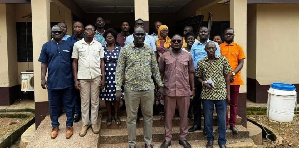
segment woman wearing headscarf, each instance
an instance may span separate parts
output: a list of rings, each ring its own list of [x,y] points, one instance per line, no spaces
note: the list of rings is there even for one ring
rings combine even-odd
[[[162,56],[163,53],[167,51],[169,51],[170,46],[171,44],[171,40],[168,36],[168,31],[169,33],[168,27],[165,25],[161,25],[158,30],[158,39],[156,40],[156,44],[157,50],[159,57]]]

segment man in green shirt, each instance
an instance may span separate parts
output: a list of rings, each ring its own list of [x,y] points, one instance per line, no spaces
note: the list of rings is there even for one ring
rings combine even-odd
[[[213,117],[214,105],[216,108],[218,123],[218,131],[219,135],[218,142],[220,148],[225,148],[226,142],[226,111],[227,107],[226,98],[229,103],[230,99],[230,86],[229,75],[232,70],[226,58],[222,56],[215,55],[215,51],[217,50],[216,46],[214,42],[208,42],[205,47],[205,51],[207,52],[207,57],[199,61],[196,72],[196,76],[199,77],[199,81],[203,88],[201,95],[204,113],[204,117],[205,121],[204,123],[205,131],[207,135],[207,143],[206,148],[212,148],[214,139],[214,137],[212,133],[213,129]]]
[[[157,63],[155,54],[152,48],[144,43],[145,38],[146,34],[144,29],[141,27],[136,27],[134,30],[134,42],[127,45],[121,50],[117,64],[116,73],[116,98],[119,100],[121,97],[121,88],[124,80],[126,112],[127,114],[127,127],[128,135],[129,147],[136,148],[136,123],[138,108],[139,105],[141,105],[142,112],[144,120],[144,132],[145,148],[152,148],[152,132],[153,114],[154,92],[154,84],[153,80],[157,83],[160,88],[159,90],[162,94],[163,90],[163,86],[160,75]]]

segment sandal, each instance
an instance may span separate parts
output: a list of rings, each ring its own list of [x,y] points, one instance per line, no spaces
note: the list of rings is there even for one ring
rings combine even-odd
[[[120,125],[121,123],[121,121],[119,117],[115,117],[115,119],[116,125]]]
[[[107,118],[106,123],[108,126],[112,124],[112,118]]]

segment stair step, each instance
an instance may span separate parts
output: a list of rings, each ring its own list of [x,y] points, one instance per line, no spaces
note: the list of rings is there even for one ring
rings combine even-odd
[[[250,138],[240,138],[242,139],[231,140],[233,139],[227,140],[226,148],[252,148],[256,147],[256,146]],[[128,143],[119,143],[117,144],[100,144],[100,148],[128,148]],[[189,141],[189,144],[190,142],[192,148],[205,148],[206,142],[208,141],[204,140],[195,140],[193,141]],[[180,146],[178,142],[179,141],[171,141],[172,145],[168,148],[182,148],[181,144]],[[161,142],[154,142],[152,143],[154,148],[159,148],[163,141],[162,139]],[[144,142],[137,142],[137,147],[144,147]],[[214,147],[219,147],[217,143],[217,141],[214,142]]]
[[[101,129],[100,136],[100,143],[106,144],[115,143],[124,143],[128,142],[128,137],[127,130],[128,129],[125,128],[121,129]],[[249,138],[249,131],[244,127],[240,125],[235,126],[239,129],[239,133],[235,135],[229,130],[226,131],[226,138],[228,139],[232,139]],[[165,136],[165,131],[164,127],[154,127],[153,129],[152,127],[153,137],[153,142],[162,142]],[[199,130],[191,133],[188,133],[187,138],[189,140],[205,140],[206,138],[203,132],[203,130]],[[137,128],[136,132],[137,138],[136,136],[137,142],[142,142],[144,141],[143,132],[143,128]],[[173,139],[179,139],[179,134],[180,132],[179,127],[173,127]],[[214,126],[213,129],[213,134],[215,135],[215,139],[217,139],[218,135],[216,131],[217,127],[218,126]]]
[[[120,125],[116,125],[114,120],[113,120],[111,125],[108,125],[106,124],[107,116],[104,116],[102,117],[101,126],[102,129],[115,129],[126,128],[126,113],[124,116],[120,116],[121,123]],[[161,116],[157,115],[155,116],[153,116],[153,127],[164,127],[165,124],[164,119],[161,119]],[[175,126],[179,126],[180,124],[180,118],[178,117],[174,117],[172,121],[174,127]],[[139,128],[143,127],[143,116],[142,118],[141,116],[140,121],[137,122],[137,128]],[[241,125],[242,118],[238,116],[237,115],[236,125]],[[189,125],[189,126],[193,126],[194,122],[194,120],[192,119],[188,119]],[[214,126],[217,126],[217,118],[218,117],[214,116],[213,123]],[[203,128],[204,122],[204,117],[201,118],[201,124]]]

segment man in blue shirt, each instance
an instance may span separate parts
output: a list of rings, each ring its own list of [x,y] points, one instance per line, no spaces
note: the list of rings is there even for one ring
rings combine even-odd
[[[199,41],[194,43],[192,47],[190,52],[193,60],[195,70],[196,68],[197,70],[197,62],[201,60],[207,56],[207,52],[205,51],[205,47],[208,42],[210,42],[209,37],[209,31],[207,27],[203,26],[202,28],[201,26],[199,33],[200,39]],[[199,82],[198,79],[199,78],[195,76],[194,80],[195,88],[195,95],[192,103],[191,104],[193,105],[194,119],[194,124],[189,130],[189,132],[193,132],[197,130],[201,130],[201,100],[200,95],[202,90],[202,86]],[[216,55],[220,55],[220,49],[218,44],[216,42],[215,44],[217,49],[215,53]]]
[[[157,50],[156,49],[155,40],[150,34],[149,36],[147,32],[145,38],[144,43],[150,46],[155,52],[155,54]],[[144,23],[142,19],[139,19],[135,21],[135,27],[140,27],[144,28]],[[133,42],[134,40],[133,34],[129,35],[126,39],[125,44],[125,46]]]
[[[65,41],[66,40],[71,36],[67,34],[67,26],[65,22],[60,22],[59,24],[58,22],[58,26],[63,30],[64,35],[62,39],[63,40]]]
[[[73,97],[74,91],[74,85],[72,71],[72,61],[71,57],[72,51],[72,44],[68,42],[62,40],[64,34],[61,28],[57,25],[52,27],[51,33],[53,40],[48,42],[43,45],[38,61],[41,62],[41,85],[43,89],[47,88],[48,92],[48,96],[50,112],[51,123],[52,125],[51,138],[54,139],[58,136],[59,124],[58,119],[60,112],[61,103],[62,101],[66,114],[67,118],[66,125],[66,138],[69,139],[73,134],[73,117],[74,95]],[[48,69],[48,76],[46,81],[45,77]]]
[[[83,22],[77,21],[73,23],[73,29],[74,35],[73,35],[66,40],[69,42],[71,42],[72,46],[78,41],[82,39],[83,37],[84,39],[84,27],[82,23]],[[81,106],[80,93],[77,89],[75,92],[75,95],[76,93],[74,100],[74,122],[78,122],[81,118]]]

